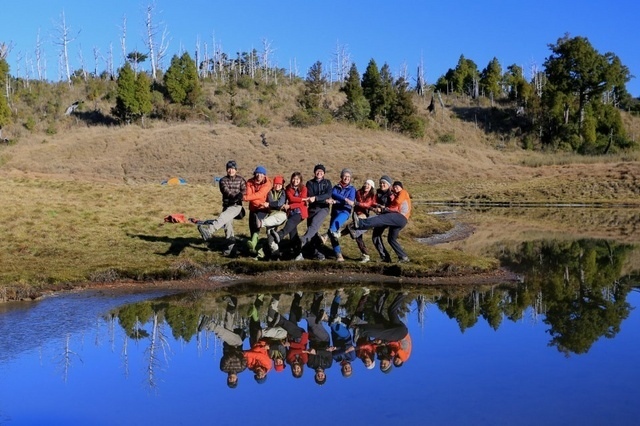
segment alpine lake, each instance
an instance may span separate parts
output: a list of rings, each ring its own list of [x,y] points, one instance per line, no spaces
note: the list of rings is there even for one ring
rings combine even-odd
[[[467,425],[632,425],[640,420],[640,279],[640,210],[633,208],[579,207],[466,208],[430,206],[433,211],[474,230],[466,239],[442,240],[438,247],[463,250],[500,259],[502,266],[517,274],[518,280],[483,284],[438,286],[425,279],[425,285],[405,288],[400,284],[315,282],[280,288],[275,282],[266,293],[254,284],[230,285],[219,290],[134,292],[117,290],[63,293],[30,303],[0,303],[0,425],[108,425],[287,424],[324,425],[338,422],[353,425],[402,424]],[[237,374],[237,382],[230,386],[222,361],[229,349],[218,331],[222,326],[243,340],[239,358],[260,335],[252,335],[252,317],[254,306],[262,325],[267,329],[270,306],[287,318],[293,305],[302,312],[298,326],[307,330],[306,311],[318,313],[314,301],[331,317],[321,324],[329,334],[337,324],[354,333],[364,325],[353,327],[355,317],[370,324],[388,324],[387,311],[393,300],[400,300],[399,315],[408,328],[412,348],[399,363],[386,344],[375,346],[373,360],[367,364],[359,346],[349,351],[332,340],[310,356],[329,349],[333,363],[323,370],[327,381],[318,385],[317,370],[303,363],[295,372],[282,339],[272,338],[267,353],[281,365],[268,370],[264,380],[250,366]],[[338,357],[351,352],[352,359]]]

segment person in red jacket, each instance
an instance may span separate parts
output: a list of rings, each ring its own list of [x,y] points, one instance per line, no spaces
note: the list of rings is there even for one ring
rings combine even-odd
[[[307,194],[307,189],[303,182],[302,174],[299,172],[295,172],[291,175],[290,184],[285,188],[286,198],[285,208],[287,212],[287,221],[285,225],[280,231],[270,230],[270,234],[273,238],[276,244],[280,244],[281,240],[288,236],[291,242],[296,245],[300,245],[300,240],[297,229],[299,224],[308,217]],[[294,248],[294,253],[300,250]]]

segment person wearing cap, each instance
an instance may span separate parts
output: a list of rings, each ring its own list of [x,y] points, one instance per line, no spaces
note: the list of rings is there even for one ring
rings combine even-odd
[[[338,262],[344,261],[339,241],[340,234],[339,232],[344,223],[349,219],[352,209],[355,204],[356,190],[351,184],[352,172],[346,168],[341,171],[341,177],[340,182],[333,187],[331,195],[332,204],[331,208],[330,225],[327,233]]]
[[[208,317],[203,318],[203,327],[207,330],[213,332],[219,339],[223,341],[223,353],[220,362],[220,371],[227,373],[227,385],[231,388],[237,387],[238,381],[238,374],[247,369],[247,361],[243,354],[242,346],[245,335],[244,331],[240,328],[234,328],[234,322],[237,304],[237,298],[231,296],[228,301],[223,322],[221,325],[218,321],[208,319]]]
[[[367,179],[361,188],[356,191],[356,199],[353,214],[357,216],[360,219],[364,219],[370,216],[370,210],[374,208],[376,204],[376,195],[375,184],[373,180]],[[361,263],[365,263],[370,261],[370,257],[364,241],[363,234],[367,231],[361,230],[354,233],[353,238],[354,238],[361,253]],[[342,233],[349,232],[348,228]]]
[[[273,368],[273,362],[269,355],[269,344],[262,340],[260,340],[252,345],[251,349],[246,350],[243,352],[247,362],[248,369],[254,372],[254,378],[257,383],[261,384],[265,382],[267,377],[267,373]]]
[[[221,178],[219,182],[219,189],[221,193],[223,210],[216,219],[199,222],[197,227],[204,241],[208,241],[217,230],[224,228],[227,243],[227,247],[223,253],[226,255],[232,254],[235,244],[235,235],[233,225],[233,219],[243,217],[242,199],[246,192],[246,182],[244,178],[237,174],[237,164],[235,160],[231,160],[226,163],[227,175]]]
[[[382,233],[387,226],[389,230],[387,240],[398,257],[400,263],[409,262],[408,256],[398,241],[398,237],[400,232],[406,225],[411,213],[411,201],[408,192],[403,188],[403,184],[399,181],[395,181],[390,184],[391,179],[386,175],[381,177],[380,182],[380,189],[383,190],[391,185],[391,189],[387,191],[388,197],[386,201],[384,198],[386,194],[382,194],[377,201],[382,201],[375,210],[379,214],[375,216],[360,220],[357,216],[354,216],[353,229],[355,230],[374,229],[373,240],[376,247],[381,256],[383,261],[390,262],[391,258],[382,241]]]
[[[258,242],[259,232],[263,219],[268,215],[270,211],[267,199],[268,194],[272,187],[272,183],[267,176],[267,172],[264,166],[257,166],[254,172],[254,176],[246,182],[246,193],[242,200],[249,203],[249,224],[250,238],[247,243],[249,250],[254,253]]]
[[[329,179],[325,179],[326,167],[321,164],[317,164],[314,168],[314,178],[306,182],[307,192],[308,213],[307,224],[307,230],[301,239],[301,251],[295,260],[303,260],[302,250],[306,248],[313,250],[314,258],[318,260],[324,260],[325,256],[318,250],[323,245],[318,233],[322,224],[329,212],[329,205],[333,202],[331,201],[332,185]]]

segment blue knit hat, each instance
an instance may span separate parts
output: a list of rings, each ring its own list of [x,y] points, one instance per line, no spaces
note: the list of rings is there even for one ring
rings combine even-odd
[[[255,170],[254,169],[254,174],[258,174],[259,173],[265,175],[267,174],[266,168],[262,166],[257,166]]]

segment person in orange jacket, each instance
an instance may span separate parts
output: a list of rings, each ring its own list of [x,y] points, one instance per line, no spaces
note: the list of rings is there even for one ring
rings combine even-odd
[[[251,179],[247,180],[246,187],[246,193],[243,198],[243,201],[249,202],[249,228],[251,237],[248,242],[248,247],[250,251],[255,251],[258,241],[259,231],[262,226],[262,222],[270,212],[267,200],[268,194],[273,185],[271,181],[267,176],[267,172],[264,166],[258,166],[254,171],[254,175]]]
[[[259,340],[249,349],[244,351],[244,355],[247,361],[247,368],[254,372],[254,378],[257,383],[261,384],[265,382],[267,377],[267,373],[272,369],[273,363],[272,359],[269,356],[269,346],[264,340]]]

